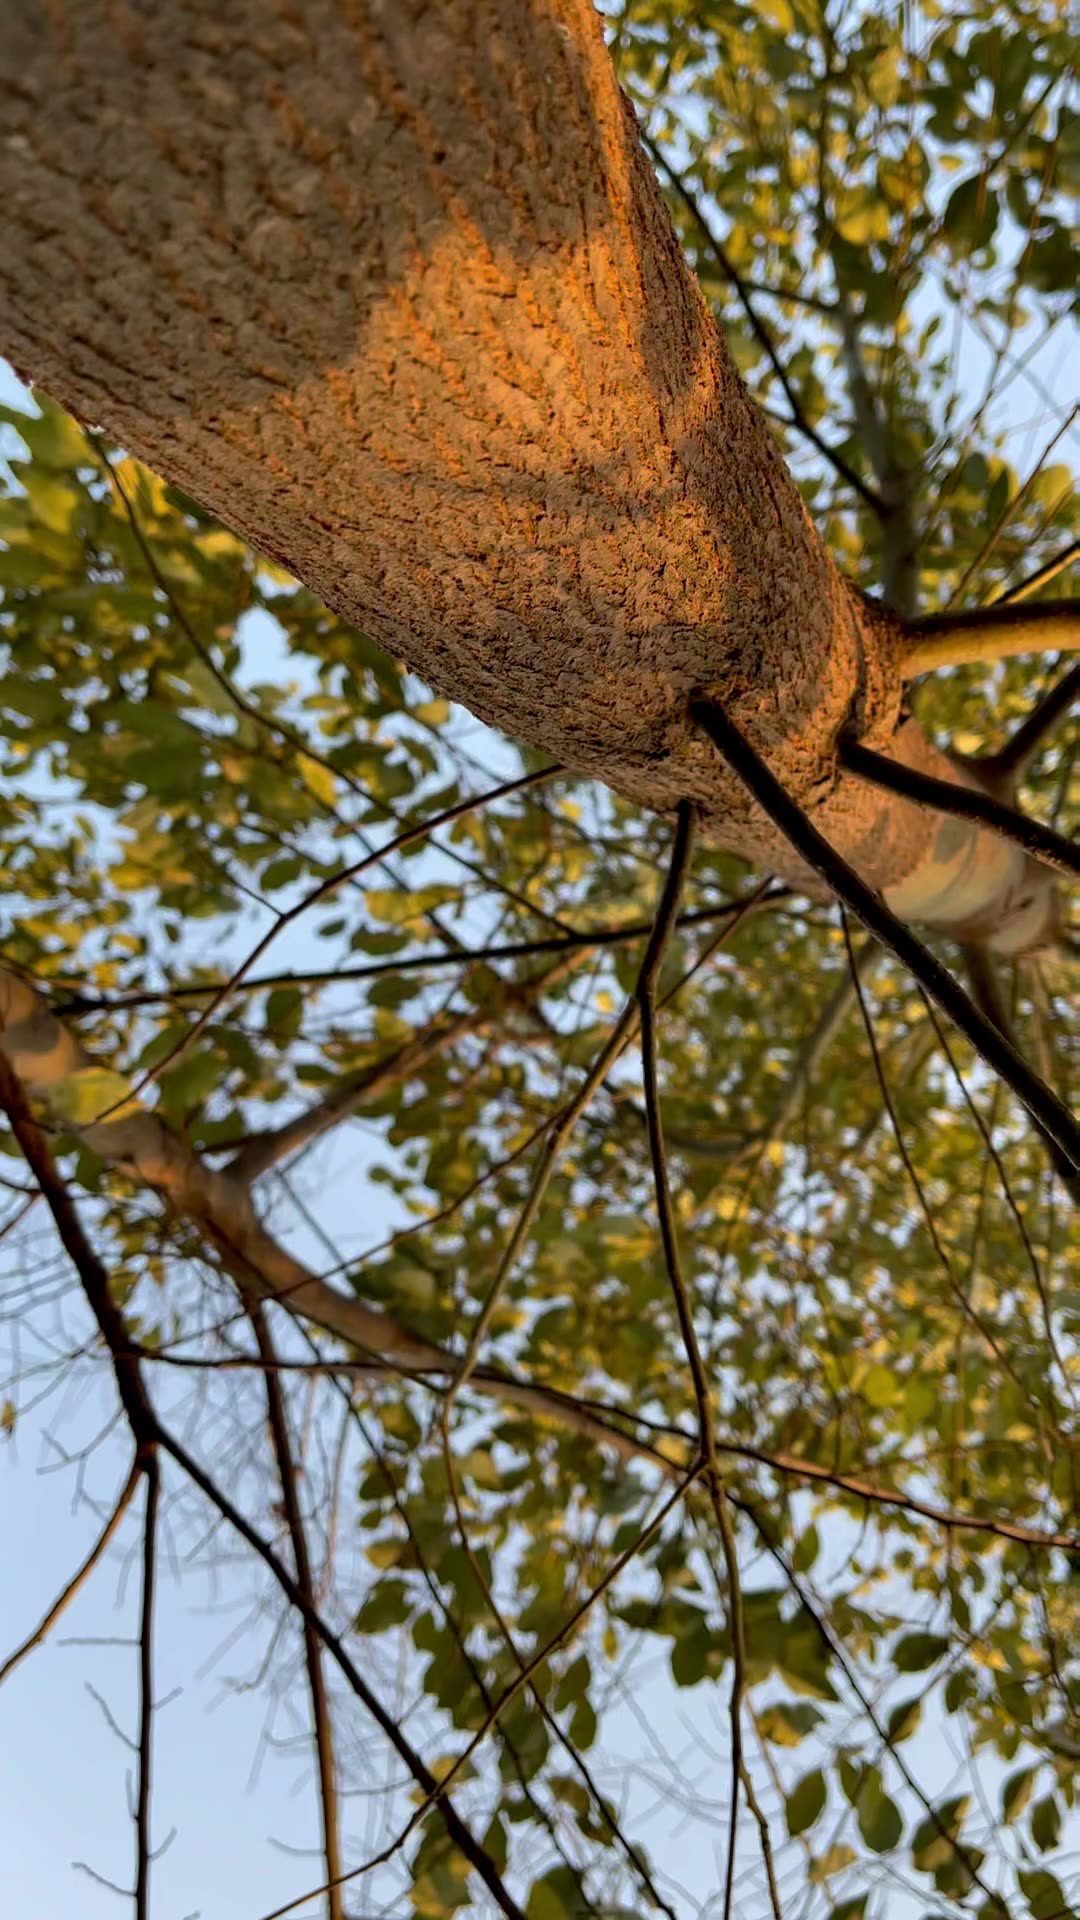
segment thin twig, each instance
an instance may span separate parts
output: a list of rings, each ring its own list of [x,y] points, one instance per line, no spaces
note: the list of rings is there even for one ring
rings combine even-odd
[[[89,994],[78,988],[66,989],[56,981],[31,981],[58,997],[49,1004],[57,1017],[133,1009],[214,995],[227,987],[234,993],[252,993],[275,988],[347,984],[394,974],[484,964],[626,944],[649,936],[653,922],[647,919],[619,927],[607,927],[525,941],[455,949],[449,952],[413,955],[352,967],[261,974],[233,984],[222,979],[177,984],[119,994]],[[781,884],[755,893],[748,906],[747,896],[715,906],[691,911],[679,916],[678,929],[708,924],[737,915],[741,920],[751,908],[762,910],[790,901],[794,890]]]
[[[480,1726],[438,1782],[431,1779],[425,1797],[386,1849],[346,1875],[345,1880],[355,1879],[396,1854],[435,1801],[443,1802],[451,1785],[508,1706],[552,1655],[569,1642],[602,1596],[660,1528],[669,1513],[679,1504],[702,1470],[698,1460],[683,1477],[629,1546],[619,1555],[581,1603],[534,1655],[523,1665],[491,1707]],[[309,1890],[263,1916],[259,1920],[278,1920],[326,1890],[321,1886]],[[258,1549],[281,1580],[283,1573],[270,1549],[259,1541]],[[231,1504],[215,1489],[208,1495],[217,1501],[223,1514]],[[254,1542],[259,1539],[238,1514],[232,1524],[241,1523]],[[319,1629],[328,1647],[334,1638],[320,1621]],[[163,1435],[163,1444],[176,1447],[168,1436]],[[201,1477],[197,1484],[209,1484],[196,1467]]]
[[[1018,726],[1002,748],[984,759],[993,773],[1015,780],[1021,777],[1038,753],[1048,733],[1080,698],[1080,662],[1076,662],[1046,693]]]
[[[1039,1301],[1048,1350],[1057,1368],[1068,1397],[1073,1399],[1070,1375],[1058,1346],[1053,1327],[1051,1306],[1044,1277],[1022,1214],[1014,1195],[1005,1168],[991,1132],[972,1096],[935,1010],[921,986],[919,991],[953,1076],[977,1128],[988,1156],[997,1172],[1002,1191],[1012,1215],[1031,1270]]]
[[[1080,847],[1055,829],[986,793],[955,781],[947,780],[907,766],[854,741],[840,743],[838,761],[848,771],[873,786],[899,794],[927,809],[960,818],[1012,842],[1043,864],[1066,875],[1080,875]]]
[[[354,1664],[340,1637],[330,1628],[271,1547],[168,1429],[160,1428],[158,1440],[215,1509],[266,1565],[301,1618],[310,1624],[348,1683],[406,1766],[425,1798],[409,1830],[430,1806],[437,1803],[451,1839],[482,1878],[507,1920],[526,1920],[521,1910],[505,1887],[488,1852],[481,1846],[448,1797],[449,1774],[438,1782],[403,1733],[397,1719],[382,1705]],[[277,1911],[283,1913],[313,1896],[310,1892]],[[344,1884],[366,1868],[342,1874],[340,1884]],[[380,1860],[397,1850],[398,1841]],[[322,1884],[315,1893],[328,1891]]]
[[[146,1458],[156,1447],[168,1452],[219,1513],[267,1565],[301,1617],[313,1627],[356,1694],[429,1800],[436,1798],[450,1837],[477,1871],[508,1920],[525,1920],[503,1883],[491,1859],[444,1793],[446,1782],[437,1783],[392,1716],[357,1671],[345,1649],[275,1553],[175,1437],[158,1423],[143,1381],[139,1357],[128,1337],[122,1315],[112,1299],[107,1273],[86,1238],[69,1194],[57,1175],[46,1138],[31,1115],[18,1078],[0,1048],[0,1101],[17,1141],[41,1186],[63,1244],[81,1279],[86,1297],[109,1351],[118,1393],[139,1451],[143,1472]]]
[[[344,1920],[345,1911],[340,1888],[342,1864],[333,1726],[319,1639],[307,1614],[301,1623],[319,1781],[320,1814],[326,1871],[328,1920]],[[264,1309],[256,1298],[247,1307],[261,1358],[268,1419],[282,1497],[282,1503],[291,1542],[297,1583],[305,1595],[312,1613],[317,1609],[305,1527],[297,1491],[297,1479],[275,1346]]]
[[[990,607],[1021,602],[1055,579],[1080,557],[1080,540],[1074,540],[1047,560],[1043,565],[998,595],[987,603]]]
[[[789,795],[716,699],[696,698],[691,704],[691,713],[788,841],[871,933],[875,934],[910,970],[993,1070],[999,1073],[1034,1118],[1046,1128],[1071,1162],[1080,1170],[1080,1123],[986,1017],[978,1010],[958,982],[817,830],[802,807]]]
[[[1080,403],[1076,403],[1045,446],[1038,459],[1019,488],[1006,502],[998,518],[952,592],[948,604],[953,605],[982,565],[988,560],[1008,522],[1022,504],[1053,449],[1070,428],[1080,412]]]
[[[730,1700],[732,1787],[724,1900],[724,1920],[730,1920],[733,1897],[740,1787],[746,1787],[748,1772],[743,1751],[741,1715],[746,1671],[745,1630],[737,1553],[724,1484],[719,1468],[712,1409],[711,1389],[696,1333],[689,1293],[683,1274],[664,1146],[659,1095],[656,1031],[656,982],[692,855],[696,814],[690,802],[679,805],[676,834],[667,881],[637,985],[641,1027],[644,1093],[658,1217],[667,1272],[691,1374],[698,1415],[699,1441],[710,1498],[721,1538],[727,1571],[728,1607],[732,1648],[732,1682]],[[764,1852],[775,1919],[780,1920],[780,1909],[768,1846]],[[757,1802],[750,1783],[747,1804]]]
[[[108,1118],[120,1104],[138,1098],[143,1089],[187,1050],[284,928],[349,881],[353,880],[391,854],[430,835],[434,830],[476,809],[552,777],[556,768],[546,768],[503,783],[483,794],[471,796],[420,822],[405,827],[383,846],[329,875],[289,908],[279,913],[269,928],[168,1053],[136,1081],[121,1102],[96,1117],[98,1123]]]
[[[82,1563],[56,1598],[31,1634],[10,1654],[0,1667],[0,1685],[29,1652],[42,1642],[90,1575],[116,1532],[136,1492],[142,1473],[142,1467],[136,1462],[132,1466],[111,1513]]]
[[[139,1637],[139,1729],[138,1733],[136,1809],[137,1859],[134,1903],[136,1920],[149,1920],[149,1884],[152,1855],[150,1826],[151,1811],[153,1693],[153,1636],[157,1530],[160,1482],[157,1454],[156,1449],[147,1452],[143,1465],[143,1477],[146,1483],[146,1504],[143,1523],[142,1586]]]
[[[767,328],[758,315],[747,286],[696,198],[656,142],[643,128],[639,128],[641,140],[655,163],[663,172],[672,188],[690,214],[740,301],[752,331],[763,349],[780,384],[793,416],[790,422],[816,449],[858,496],[880,513],[885,509],[880,496],[817,431],[807,419]]]

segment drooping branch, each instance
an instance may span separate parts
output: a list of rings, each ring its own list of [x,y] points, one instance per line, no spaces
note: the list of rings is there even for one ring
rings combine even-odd
[[[927,672],[968,664],[988,664],[1028,652],[1073,651],[1080,649],[1080,598],[1022,603],[1007,603],[956,612],[944,611],[913,622],[907,627],[902,662],[903,675],[907,680]]]
[[[692,716],[726,757],[771,819],[788,835],[793,846],[871,933],[877,936],[903,962],[991,1068],[1000,1075],[1040,1125],[1048,1131],[1073,1165],[1080,1169],[1080,1123],[989,1020],[976,1007],[951,974],[821,835],[798,803],[793,800],[717,701],[698,697],[691,702]]]
[[[985,790],[935,777],[882,755],[853,740],[840,742],[837,755],[843,765],[861,779],[898,793],[931,810],[952,815],[997,833],[1054,870],[1069,875],[1080,875],[1080,847],[1054,829],[996,798]],[[972,762],[974,772],[979,764]]]

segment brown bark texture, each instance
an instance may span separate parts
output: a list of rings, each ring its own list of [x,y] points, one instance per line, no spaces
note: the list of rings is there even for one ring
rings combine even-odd
[[[918,875],[940,863],[936,821],[911,805],[837,773],[835,739],[852,722],[868,743],[938,774],[950,770],[912,721],[902,725],[899,628],[846,587],[814,529],[764,418],[744,389],[683,257],[587,0],[115,0],[7,0],[0,16],[0,346],[19,371],[189,493],[439,689],[496,727],[655,810],[694,798],[713,838],[798,879],[799,868],[686,715],[695,690],[718,696],[821,828],[874,886],[900,886],[910,915],[956,927],[957,916]],[[973,912],[998,926],[1039,878],[1020,863],[1007,898],[983,888]],[[988,836],[964,828],[966,864],[981,865]]]

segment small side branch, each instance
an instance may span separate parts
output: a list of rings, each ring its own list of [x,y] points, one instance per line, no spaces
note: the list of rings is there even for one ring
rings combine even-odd
[[[1003,602],[988,607],[938,613],[910,623],[905,629],[906,641],[901,663],[903,678],[910,679],[927,672],[969,664],[987,664],[1031,652],[1080,651],[1080,598],[1040,601],[1030,605],[1018,602]]]
[[[989,602],[992,607],[1018,603],[1026,599],[1057,578],[1080,557],[1080,540],[1075,540],[1053,555],[1041,566]]]
[[[137,1861],[134,1904],[136,1920],[149,1920],[149,1883],[152,1854],[150,1829],[151,1811],[153,1693],[153,1631],[158,1508],[160,1491],[160,1473],[156,1448],[146,1455],[143,1473],[146,1483],[146,1505],[143,1524],[142,1587],[139,1638],[139,1719],[136,1810]]]
[[[856,494],[881,515],[885,510],[884,502],[871,486],[850,466],[841,453],[824,439],[806,417],[769,332],[756,311],[748,284],[739,273],[697,199],[650,135],[639,127],[642,143],[690,215],[740,301],[751,329],[766,355],[791,410],[792,419],[784,423],[800,432]]]
[[[141,1468],[136,1462],[131,1468],[113,1509],[84,1560],[32,1632],[7,1658],[0,1667],[0,1685],[30,1652],[43,1641],[80,1590],[108,1547],[135,1495],[141,1476]]]
[[[840,744],[839,763],[849,772],[872,785],[903,795],[919,806],[971,822],[1013,842],[1042,863],[1065,875],[1080,875],[1080,847],[1054,829],[982,791],[911,768],[853,741]]]
[[[344,1920],[343,1879],[333,1728],[320,1642],[310,1617],[317,1610],[305,1527],[298,1497],[296,1471],[276,1350],[264,1310],[256,1299],[249,1303],[249,1315],[261,1358],[268,1417],[286,1521],[292,1547],[296,1580],[309,1606],[301,1622],[318,1771],[320,1806],[326,1874],[328,1920]]]
[[[1020,779],[1039,752],[1048,734],[1080,698],[1080,663],[1077,663],[1052,686],[997,753],[983,757],[981,764],[994,775],[1014,782]]]
[[[693,1309],[683,1272],[664,1144],[659,1092],[656,1025],[656,987],[659,971],[692,854],[695,818],[691,804],[681,802],[670,868],[653,933],[640,972],[637,989],[641,1025],[643,1081],[656,1202],[666,1267],[689,1365],[698,1414],[699,1444],[708,1490],[722,1544],[727,1574],[727,1599],[732,1649],[732,1679],[730,1705],[732,1788],[723,1917],[729,1920],[732,1912],[740,1787],[759,1825],[773,1913],[780,1920],[780,1909],[767,1826],[762,1817],[744,1755],[742,1736],[742,1709],[746,1669],[744,1610],[734,1531],[719,1462],[710,1386],[693,1319]]]
[[[995,1026],[977,1008],[953,976],[817,830],[802,807],[786,791],[717,700],[700,697],[691,702],[692,717],[709,736],[758,803],[799,854],[860,921],[900,959],[986,1062],[1006,1083],[1039,1124],[1051,1135],[1072,1165],[1080,1170],[1080,1123]]]

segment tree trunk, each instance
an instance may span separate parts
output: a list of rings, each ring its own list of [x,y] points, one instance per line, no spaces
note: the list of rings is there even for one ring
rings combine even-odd
[[[706,830],[726,845],[798,878],[799,868],[686,715],[696,689],[719,697],[822,829],[875,886],[902,888],[903,911],[955,928],[959,915],[939,900],[943,830],[925,812],[837,773],[834,742],[850,722],[867,742],[930,771],[950,771],[911,721],[901,727],[898,627],[844,584],[815,531],[763,417],[745,391],[682,255],[587,0],[230,0],[8,0],[0,24],[0,198],[9,230],[0,257],[0,345],[19,370],[209,508],[426,679],[488,722],[653,809],[696,798]],[[973,910],[1017,944],[1016,902],[1034,878],[1023,861],[1007,882],[987,880]],[[989,836],[951,822],[948,860],[982,870]]]

